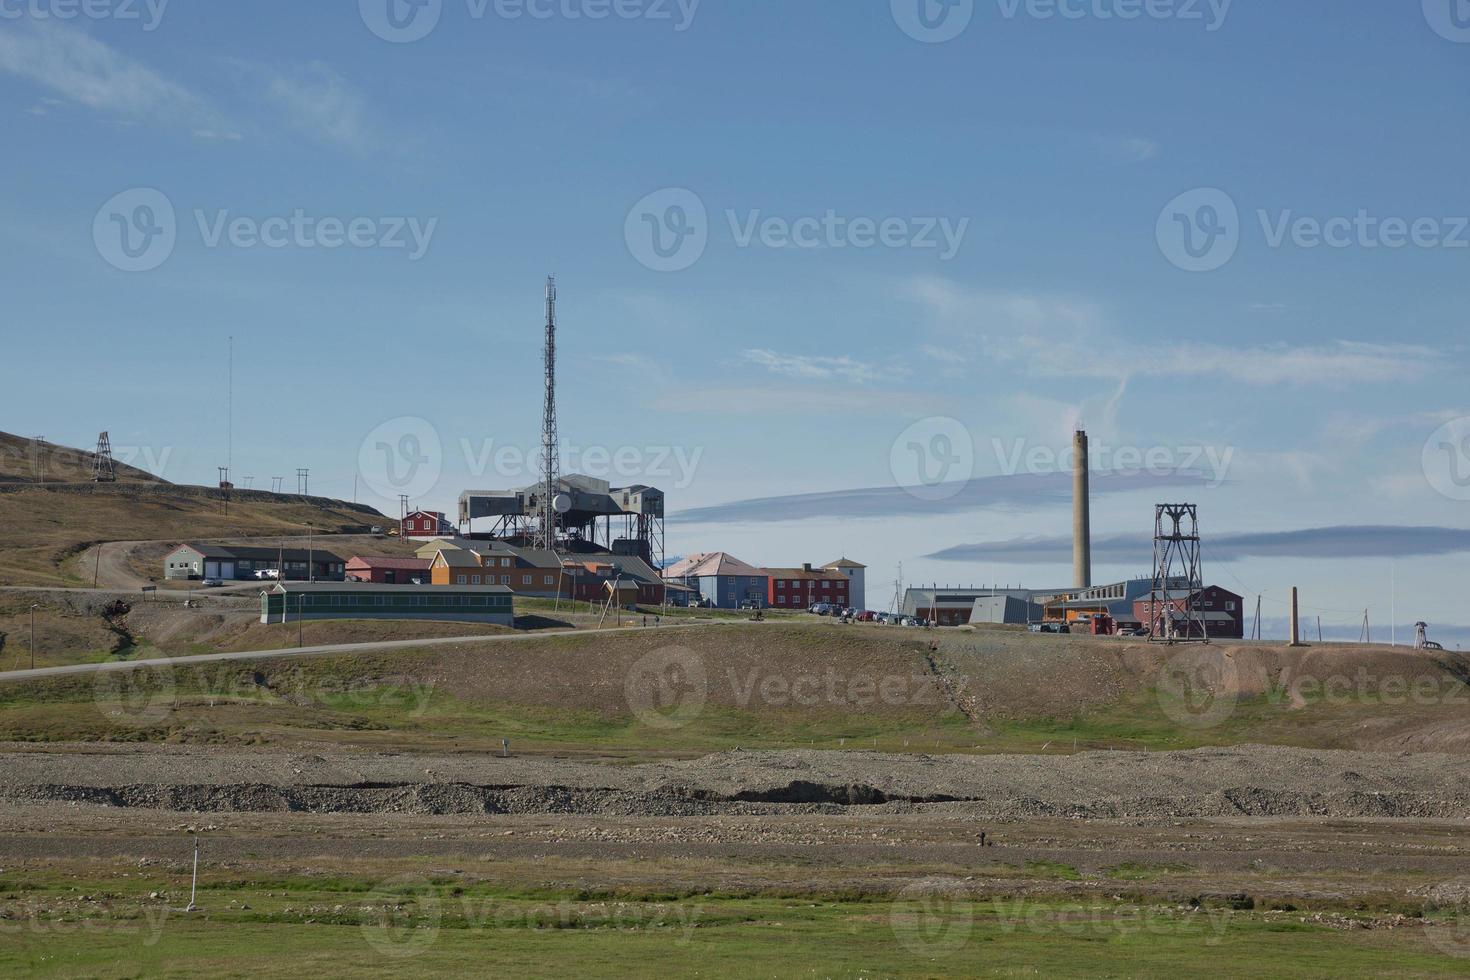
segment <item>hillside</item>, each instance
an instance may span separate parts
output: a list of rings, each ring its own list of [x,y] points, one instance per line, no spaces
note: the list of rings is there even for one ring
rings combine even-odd
[[[171,484],[134,469],[119,467],[119,483],[91,484],[91,453],[45,445],[31,453],[31,441],[0,432],[0,585],[90,585],[88,578],[69,561],[96,542],[301,535],[310,527],[317,533],[362,532],[389,520],[371,507],[324,498],[235,490],[226,515],[218,489]],[[79,478],[81,482],[61,482],[60,476]]]
[[[236,743],[263,738],[285,747],[324,743],[365,748],[494,750],[505,737],[526,751],[644,757],[746,748],[1063,754],[1092,749],[1155,751],[1244,744],[1378,751],[1470,752],[1470,656],[1348,646],[1293,651],[1252,644],[1173,649],[1102,639],[947,631],[936,639],[891,630],[807,623],[656,629],[616,636],[580,633],[407,652],[217,666],[208,670],[149,671],[128,684],[166,684],[170,707],[149,725],[113,727],[95,707],[92,681],[61,680],[0,686],[0,739],[158,740]],[[1225,683],[1209,685],[1228,710],[1202,723],[1180,708],[1175,676],[1194,658],[1207,665],[1233,664]],[[363,695],[349,704],[337,696],[346,684]],[[224,700],[208,695],[223,689],[244,695]]]
[[[56,445],[46,441],[0,432],[0,484],[88,483],[92,480],[93,464],[93,451]],[[118,482],[162,484],[167,482],[143,470],[120,462],[115,465]]]

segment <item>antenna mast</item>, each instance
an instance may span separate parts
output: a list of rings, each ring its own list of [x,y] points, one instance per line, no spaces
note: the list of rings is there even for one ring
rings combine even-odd
[[[554,276],[549,276],[546,283],[546,314],[544,364],[545,370],[545,397],[543,418],[542,449],[543,484],[540,496],[541,521],[536,540],[536,546],[545,550],[555,550],[557,545],[555,500],[559,484],[559,445],[555,395],[556,379],[556,285]]]

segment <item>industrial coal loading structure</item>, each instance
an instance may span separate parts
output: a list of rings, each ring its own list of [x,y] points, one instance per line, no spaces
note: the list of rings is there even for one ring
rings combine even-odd
[[[579,474],[561,475],[556,395],[557,291],[555,277],[548,277],[545,296],[544,405],[541,444],[542,478],[537,484],[519,489],[464,492],[459,499],[459,523],[462,535],[474,539],[489,539],[566,556],[602,554],[638,558],[655,570],[665,565],[665,495],[658,489],[644,485],[615,488],[606,480]],[[475,532],[474,521],[494,521],[489,535]]]
[[[663,566],[665,502],[663,491],[642,485],[614,489],[606,480],[575,474],[556,478],[550,508],[556,541],[552,549],[562,553],[607,553],[638,557],[657,569]],[[524,547],[537,546],[546,512],[547,487],[541,483],[517,490],[466,491],[459,499],[459,520],[462,528],[472,533],[474,520],[494,521],[488,537]]]

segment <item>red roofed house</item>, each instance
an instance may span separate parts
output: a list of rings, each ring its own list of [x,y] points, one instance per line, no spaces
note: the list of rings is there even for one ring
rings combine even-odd
[[[408,585],[417,583],[429,585],[431,561],[426,559],[391,557],[369,557],[355,556],[345,564],[346,581],[396,585]]]

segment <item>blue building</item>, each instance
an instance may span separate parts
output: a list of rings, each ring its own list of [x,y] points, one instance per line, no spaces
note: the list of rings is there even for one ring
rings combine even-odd
[[[691,555],[669,567],[663,574],[664,580],[693,589],[700,604],[707,607],[725,609],[739,609],[744,604],[753,603],[760,607],[766,607],[769,588],[769,576],[760,570],[724,552]]]

